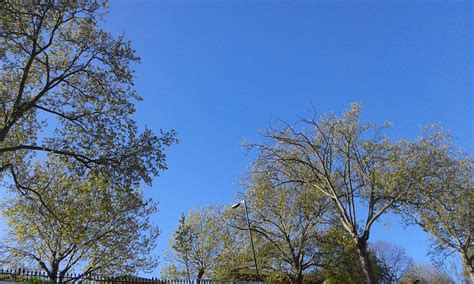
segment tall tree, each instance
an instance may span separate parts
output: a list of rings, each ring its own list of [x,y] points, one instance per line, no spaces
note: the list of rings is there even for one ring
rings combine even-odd
[[[368,252],[368,241],[373,224],[385,213],[401,202],[413,188],[414,181],[420,178],[423,157],[411,155],[411,143],[392,141],[382,133],[383,127],[377,127],[360,122],[361,105],[354,104],[340,119],[333,115],[326,115],[318,119],[314,116],[310,119],[301,119],[304,126],[300,131],[287,123],[283,129],[270,128],[263,135],[269,139],[269,143],[249,145],[259,151],[259,159],[269,160],[266,164],[273,164],[276,169],[284,167],[285,171],[281,171],[281,176],[286,176],[289,183],[300,183],[318,190],[329,198],[343,228],[350,234],[357,249],[367,283],[376,283],[375,274]],[[296,178],[294,172],[299,172],[300,176]]]
[[[62,1],[33,1],[25,2],[5,0],[0,5],[1,22],[0,41],[0,137],[0,176],[5,182],[13,180],[21,189],[22,177],[31,167],[31,162],[42,153],[48,153],[68,161],[68,168],[77,170],[79,175],[95,168],[108,175],[109,180],[127,186],[143,181],[150,183],[153,176],[166,167],[163,149],[175,141],[175,133],[163,131],[157,136],[147,129],[140,133],[132,116],[135,111],[134,101],[140,101],[141,97],[133,89],[133,72],[130,66],[139,60],[129,42],[122,36],[116,38],[99,27],[107,9],[106,0]]]
[[[171,264],[167,268],[167,272],[174,271],[177,275],[170,276],[186,276],[188,279],[192,277],[199,280],[206,276],[212,275],[213,271],[217,266],[223,251],[223,247],[226,237],[224,224],[216,209],[211,207],[206,207],[195,211],[190,211],[186,216],[181,218],[179,225],[172,238],[170,246],[172,250],[168,258]]]
[[[459,254],[472,282],[474,282],[474,249],[473,245],[474,215],[473,211],[474,197],[474,189],[472,177],[474,161],[473,157],[452,146],[450,137],[438,128],[430,128],[420,139],[416,150],[426,155],[429,175],[425,178],[417,181],[417,190],[409,203],[401,208],[407,221],[415,223],[432,235],[434,242],[432,254],[446,260],[446,255],[454,252]]]
[[[106,273],[112,275],[148,271],[156,266],[156,259],[149,254],[155,246],[155,241],[160,231],[149,221],[150,214],[156,211],[155,203],[146,199],[136,190],[116,188],[100,176],[90,175],[80,177],[67,175],[64,171],[64,165],[58,162],[50,162],[47,168],[40,164],[34,169],[36,178],[28,186],[38,192],[43,202],[30,198],[26,198],[14,191],[12,197],[2,203],[2,213],[10,227],[9,236],[2,245],[2,261],[11,266],[37,268],[45,271],[53,283],[62,283],[66,274],[73,272],[79,273],[78,278],[91,273]]]
[[[282,169],[283,165],[276,168],[261,163],[267,162],[260,160],[254,166],[246,182],[247,190],[244,197],[248,206],[250,218],[250,226],[256,237],[260,237],[267,253],[265,262],[271,271],[281,271],[286,274],[290,283],[303,283],[304,274],[321,265],[322,255],[330,253],[321,250],[321,244],[324,240],[329,218],[329,205],[328,198],[313,188],[305,184],[289,184],[279,173],[289,169]],[[231,226],[249,232],[244,211],[237,212],[233,210]]]

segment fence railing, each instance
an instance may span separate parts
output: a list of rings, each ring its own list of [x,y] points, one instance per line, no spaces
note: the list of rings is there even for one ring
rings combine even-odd
[[[5,283],[22,283],[43,284],[71,283],[72,284],[108,284],[123,283],[138,284],[142,283],[159,284],[265,284],[261,282],[241,281],[227,280],[199,279],[185,280],[180,280],[152,278],[146,278],[135,276],[121,276],[113,277],[94,274],[84,275],[69,273],[65,275],[62,279],[58,279],[55,283],[51,280],[45,272],[37,271],[32,271],[24,269],[10,270],[0,269],[0,284]]]

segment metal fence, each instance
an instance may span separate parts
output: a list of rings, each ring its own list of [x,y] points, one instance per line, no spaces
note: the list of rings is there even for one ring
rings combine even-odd
[[[94,274],[83,275],[71,273],[66,275],[55,283],[93,284],[108,284],[123,283],[138,284],[142,283],[163,284],[265,284],[262,282],[241,281],[225,280],[200,279],[184,280],[160,279],[158,278],[146,278],[135,276],[124,276],[112,277]],[[21,283],[44,284],[53,284],[53,281],[49,278],[45,272],[37,271],[32,271],[23,269],[11,270],[0,269],[0,284],[7,283]]]

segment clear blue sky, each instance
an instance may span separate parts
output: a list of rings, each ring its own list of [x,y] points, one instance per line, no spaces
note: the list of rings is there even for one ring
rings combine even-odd
[[[391,121],[395,124],[390,133],[395,137],[414,138],[423,124],[440,123],[454,135],[459,146],[472,153],[473,113],[473,4],[466,1],[392,1],[383,3],[350,1],[287,1],[150,1],[111,1],[106,28],[116,34],[124,33],[133,43],[142,63],[136,67],[136,87],[146,101],[139,104],[136,119],[157,131],[161,128],[177,129],[181,142],[167,151],[169,168],[146,192],[160,202],[160,211],[154,220],[162,230],[157,251],[161,256],[181,213],[191,208],[212,204],[231,204],[237,192],[243,191],[235,181],[248,169],[251,159],[240,146],[243,140],[259,141],[258,132],[276,118],[295,121],[298,115],[306,115],[312,102],[319,112],[333,111],[340,112],[356,101],[365,104],[364,120],[375,122]],[[385,219],[376,225],[372,240],[383,239],[403,245],[417,261],[427,262],[427,236],[416,228],[403,229],[396,219]]]

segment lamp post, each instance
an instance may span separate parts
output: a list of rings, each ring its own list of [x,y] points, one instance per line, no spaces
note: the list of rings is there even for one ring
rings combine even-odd
[[[251,230],[250,222],[249,217],[247,205],[245,201],[245,199],[243,199],[243,200],[233,205],[232,206],[233,209],[235,209],[241,205],[243,203],[244,205],[246,217],[250,238],[253,255],[256,272],[257,281],[259,281],[259,274],[258,267],[257,263],[255,250],[254,245],[253,238]]]

